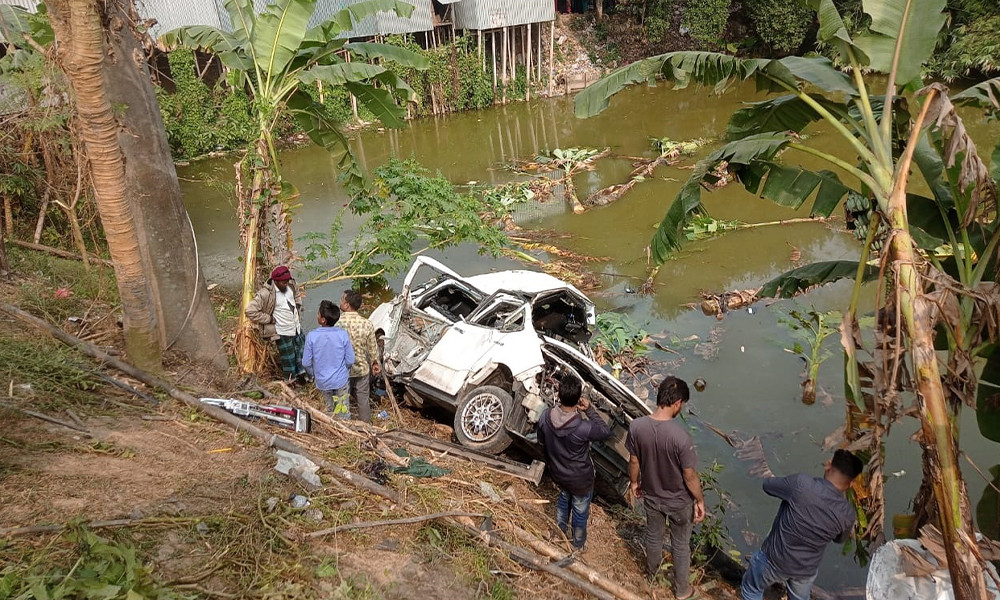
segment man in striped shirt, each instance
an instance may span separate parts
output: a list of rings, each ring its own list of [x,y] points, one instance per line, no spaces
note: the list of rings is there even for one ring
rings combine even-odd
[[[371,421],[370,392],[370,375],[380,375],[379,357],[374,328],[370,321],[358,313],[363,301],[361,294],[354,289],[344,291],[340,304],[342,313],[338,325],[348,333],[356,358],[349,375],[350,397],[357,407],[359,420],[367,423]]]

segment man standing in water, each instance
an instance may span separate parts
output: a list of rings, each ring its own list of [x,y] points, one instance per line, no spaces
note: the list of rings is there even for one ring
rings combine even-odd
[[[774,476],[763,481],[763,492],[782,500],[769,534],[758,551],[752,556],[742,581],[742,600],[761,600],[766,589],[773,584],[782,583],[787,587],[789,600],[808,600],[825,549],[829,542],[844,543],[856,523],[855,509],[844,495],[854,479],[863,469],[862,461],[849,451],[841,449],[836,451],[832,459],[824,464],[824,477],[816,478],[801,473],[779,478]]]
[[[626,448],[630,453],[629,473],[632,493],[637,499],[641,498],[646,516],[645,544],[646,548],[646,572],[650,580],[656,576],[662,561],[663,538],[666,525],[669,520],[673,571],[673,590],[677,600],[684,600],[693,596],[694,590],[690,582],[691,536],[694,523],[702,522],[706,514],[700,479],[696,470],[697,457],[691,436],[675,419],[690,396],[689,389],[685,381],[669,375],[660,383],[657,393],[657,409],[652,415],[639,418],[631,423],[626,441]]]
[[[288,267],[281,264],[272,270],[269,281],[257,293],[245,310],[247,318],[261,326],[262,337],[275,342],[279,353],[279,361],[283,372],[287,380],[304,379],[306,373],[302,365],[304,342],[300,319],[300,306],[296,297],[296,287]]]

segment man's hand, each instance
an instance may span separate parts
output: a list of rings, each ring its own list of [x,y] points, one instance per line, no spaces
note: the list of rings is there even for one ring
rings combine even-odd
[[[703,521],[706,516],[706,512],[705,505],[703,500],[696,502],[694,508],[694,522],[699,523]]]
[[[381,368],[378,362],[374,360],[371,364],[371,370],[372,374],[377,376],[381,374]]]
[[[584,411],[588,410],[590,406],[590,400],[586,397],[581,397],[577,406],[578,411]]]
[[[642,495],[640,484],[639,482],[633,482],[630,486],[630,490],[632,497],[636,500],[641,499]]]

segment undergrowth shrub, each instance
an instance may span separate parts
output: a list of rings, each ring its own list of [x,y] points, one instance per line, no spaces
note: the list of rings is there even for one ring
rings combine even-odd
[[[791,2],[784,0],[755,0],[747,5],[751,20],[761,40],[775,52],[782,54],[792,53],[801,47],[808,32],[814,21],[815,13],[803,3]]]
[[[731,0],[689,0],[685,9],[682,24],[691,37],[708,46],[719,46],[722,42],[722,35],[728,22]]]

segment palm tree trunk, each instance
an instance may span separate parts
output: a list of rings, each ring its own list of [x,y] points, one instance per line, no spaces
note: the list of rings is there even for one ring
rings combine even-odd
[[[923,439],[921,444],[932,447],[926,454],[933,483],[948,564],[956,600],[978,600],[987,597],[982,566],[969,548],[975,544],[971,521],[963,518],[962,505],[968,505],[967,491],[958,466],[953,422],[950,418],[933,341],[933,304],[924,295],[908,221],[906,201],[906,191],[911,161],[927,110],[935,93],[932,89],[926,98],[921,112],[913,128],[906,150],[897,167],[895,182],[888,204],[887,217],[893,229],[890,251],[899,297],[898,310],[902,311],[903,321],[910,343],[915,371],[917,399]]]
[[[104,43],[105,33],[95,0],[46,0],[58,44],[58,54],[74,93],[80,120],[80,132],[87,149],[96,199],[115,270],[123,312],[126,350],[131,361],[141,368],[157,370],[161,367],[161,351],[156,332],[154,312],[143,271],[139,243],[133,215],[126,194],[125,167],[118,137],[118,128],[111,104],[106,94],[102,73],[105,50]]]

